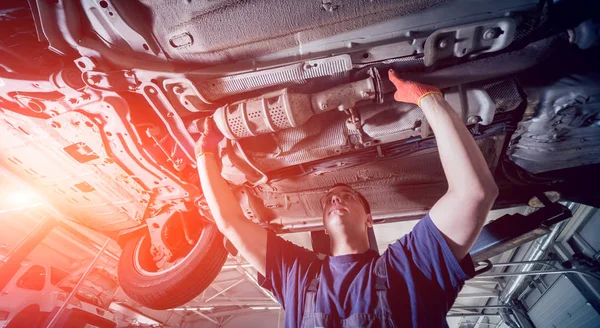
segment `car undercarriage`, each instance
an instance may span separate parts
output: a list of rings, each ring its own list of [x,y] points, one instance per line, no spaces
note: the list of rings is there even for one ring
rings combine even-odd
[[[598,25],[583,9],[536,1],[413,1],[407,2],[325,1],[318,3],[259,1],[249,7],[242,2],[130,1],[8,1],[3,3],[0,72],[0,167],[32,186],[71,219],[118,240],[124,248],[119,270],[120,285],[133,299],[153,309],[178,306],[201,292],[215,278],[227,255],[201,191],[193,152],[205,119],[211,116],[226,138],[219,146],[223,177],[230,183],[247,218],[278,233],[322,229],[320,197],[335,183],[347,183],[369,199],[375,223],[421,218],[446,191],[447,185],[437,151],[435,137],[419,107],[394,101],[387,71],[392,68],[403,78],[437,85],[472,133],[501,189],[495,208],[526,204],[537,193],[553,191],[567,199],[598,206],[597,179],[592,177],[600,162],[599,104],[600,80],[597,61]],[[200,280],[191,290],[184,285],[190,277]]]

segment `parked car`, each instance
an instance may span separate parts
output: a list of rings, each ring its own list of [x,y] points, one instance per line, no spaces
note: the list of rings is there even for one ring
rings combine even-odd
[[[201,293],[220,271],[227,254],[199,187],[193,148],[206,118],[211,115],[226,138],[219,146],[223,177],[229,181],[247,218],[278,233],[322,229],[320,197],[333,183],[345,183],[362,192],[370,203],[375,223],[421,218],[448,188],[436,150],[435,137],[419,107],[395,102],[386,72],[393,68],[400,77],[438,85],[473,134],[501,190],[494,209],[525,204],[536,194],[552,190],[565,199],[598,206],[599,122],[598,1],[479,0],[357,1],[212,1],[14,0],[2,2],[0,54],[0,166],[31,185],[70,218],[118,240],[124,249],[119,264],[119,282],[125,292],[142,305],[159,310],[179,306]]]
[[[14,276],[0,293],[0,327],[12,328],[25,327],[46,327],[60,308],[65,302],[73,285],[69,284],[69,273],[55,267],[33,263],[24,263]],[[117,326],[112,312],[107,310],[108,304],[103,308],[98,298],[90,298],[89,287],[81,289],[70,301],[56,323],[56,327],[88,327],[111,328]]]

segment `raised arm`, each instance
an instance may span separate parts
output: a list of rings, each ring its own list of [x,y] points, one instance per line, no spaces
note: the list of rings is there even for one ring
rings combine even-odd
[[[438,229],[444,236],[450,248],[457,259],[462,260],[469,251],[481,231],[488,213],[498,193],[498,189],[484,158],[475,141],[462,121],[442,96],[441,92],[434,87],[401,80],[390,70],[389,75],[397,90],[394,96],[397,101],[415,103],[421,107],[435,135],[442,164],[448,183],[448,189],[444,196],[430,209],[430,217]]]
[[[222,136],[210,118],[205,122],[204,133],[197,145],[196,155],[201,185],[205,197],[218,228],[237,249],[246,260],[260,273],[265,276],[266,270],[267,231],[244,216],[238,201],[232,192],[229,186],[221,176],[220,169],[216,156],[217,144]]]

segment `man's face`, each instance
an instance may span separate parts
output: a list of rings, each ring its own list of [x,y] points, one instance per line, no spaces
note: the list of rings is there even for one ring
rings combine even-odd
[[[333,233],[342,230],[346,232],[362,232],[372,225],[371,216],[365,212],[365,208],[361,201],[357,192],[350,188],[345,186],[339,186],[332,189],[321,199],[321,203],[323,210],[323,217],[325,228],[328,233]]]

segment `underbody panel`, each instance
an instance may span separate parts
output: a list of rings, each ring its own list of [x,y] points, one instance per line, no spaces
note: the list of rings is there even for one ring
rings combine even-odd
[[[164,1],[89,1],[73,2],[32,2],[32,12],[9,11],[21,30],[12,30],[6,42],[14,49],[35,49],[29,53],[50,63],[38,71],[16,59],[6,62],[2,76],[0,165],[33,185],[66,214],[100,231],[118,231],[143,225],[146,220],[199,211],[210,218],[200,189],[193,149],[207,116],[212,116],[228,139],[220,144],[224,175],[236,192],[247,218],[279,231],[320,227],[319,195],[335,182],[346,182],[364,193],[371,203],[376,218],[410,217],[424,213],[446,190],[445,179],[435,148],[435,137],[419,107],[393,102],[386,70],[393,69],[404,77],[438,85],[478,142],[492,171],[505,159],[506,146],[510,139],[509,157],[532,174],[567,166],[536,158],[531,149],[549,151],[549,144],[522,138],[554,123],[522,122],[519,132],[512,136],[526,102],[514,77],[570,45],[568,32],[544,29],[545,15],[537,1],[385,1],[259,2],[227,1],[208,2]],[[585,130],[577,129],[565,134],[565,148],[578,139],[586,139],[586,156],[575,165],[595,164],[595,133],[587,124]],[[585,122],[598,120],[592,97],[584,102]],[[48,43],[48,48],[32,40],[34,35]],[[565,115],[555,110],[549,122]],[[29,40],[15,37],[27,33]]]

